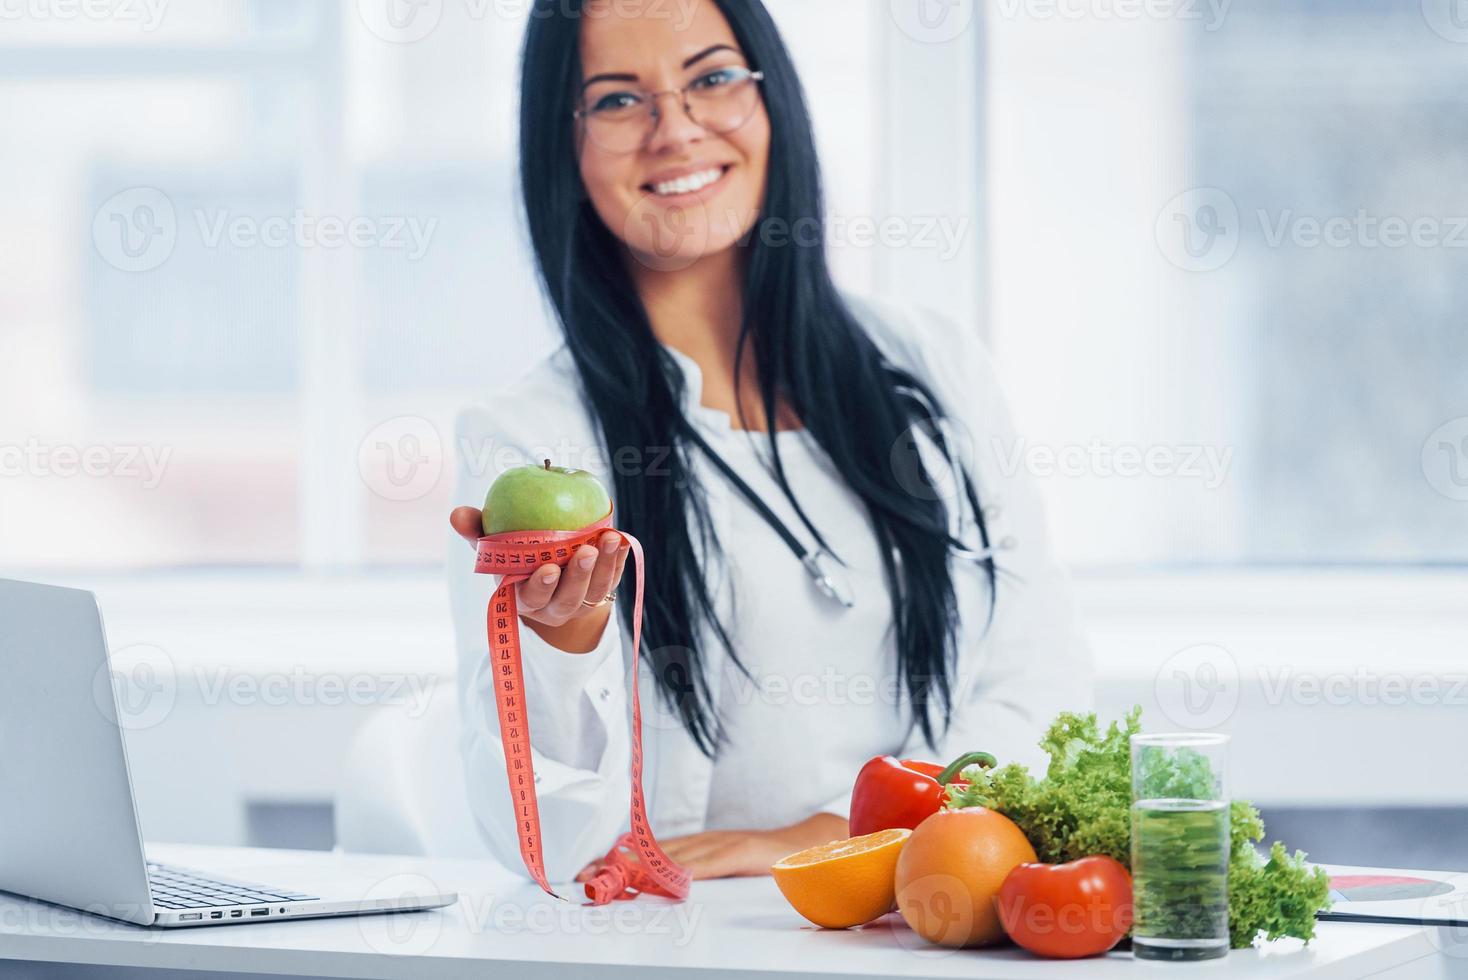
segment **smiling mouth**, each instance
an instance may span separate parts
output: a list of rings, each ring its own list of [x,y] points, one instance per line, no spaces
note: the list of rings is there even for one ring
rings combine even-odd
[[[659,197],[672,197],[698,192],[716,183],[729,171],[730,166],[712,167],[711,168],[671,180],[643,185],[643,189]]]

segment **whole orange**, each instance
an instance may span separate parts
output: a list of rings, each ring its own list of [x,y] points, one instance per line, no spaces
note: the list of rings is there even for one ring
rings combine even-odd
[[[924,939],[939,945],[955,947],[988,945],[1005,936],[998,914],[997,899],[1004,880],[1016,865],[1037,861],[1036,852],[1017,825],[1001,814],[985,808],[974,807],[955,810],[942,810],[920,823],[908,840],[896,863],[895,888],[898,908],[905,922]]]

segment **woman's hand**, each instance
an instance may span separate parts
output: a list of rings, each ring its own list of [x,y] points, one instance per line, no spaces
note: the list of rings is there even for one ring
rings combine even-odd
[[[613,606],[602,601],[621,581],[629,547],[616,532],[607,531],[594,543],[579,547],[564,569],[556,565],[543,566],[516,588],[516,598],[520,618],[551,645],[569,653],[587,653],[597,647]],[[476,507],[458,507],[451,513],[450,522],[455,531],[472,545],[483,535],[482,512]]]
[[[797,851],[848,837],[848,820],[835,814],[819,813],[795,825],[768,831],[711,831],[674,838],[660,842],[669,858],[688,869],[696,879],[768,875],[771,865]],[[579,873],[575,881],[585,882],[600,868],[600,862],[594,862]]]

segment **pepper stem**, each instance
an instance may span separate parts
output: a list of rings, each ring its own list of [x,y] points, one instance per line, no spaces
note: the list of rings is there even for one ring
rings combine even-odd
[[[935,778],[940,785],[946,785],[966,768],[973,765],[979,765],[985,768],[992,768],[997,764],[997,760],[992,754],[980,751],[966,753],[951,763]]]

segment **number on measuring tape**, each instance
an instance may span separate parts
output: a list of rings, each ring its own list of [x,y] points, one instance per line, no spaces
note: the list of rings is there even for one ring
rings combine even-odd
[[[612,528],[610,513],[602,521],[576,532],[513,532],[479,539],[475,572],[505,575],[488,604],[486,629],[491,663],[498,665],[498,695],[496,703],[509,785],[515,798],[520,849],[527,871],[542,889],[558,898],[547,881],[541,849],[540,826],[528,718],[521,718],[524,685],[515,587],[543,564],[566,564],[575,550]],[[689,893],[691,875],[666,856],[658,844],[648,822],[643,791],[640,699],[637,684],[644,582],[643,551],[638,539],[617,531],[632,549],[635,560],[633,631],[630,831],[622,836],[604,858],[599,872],[584,887],[594,905],[647,892],[681,900]]]

